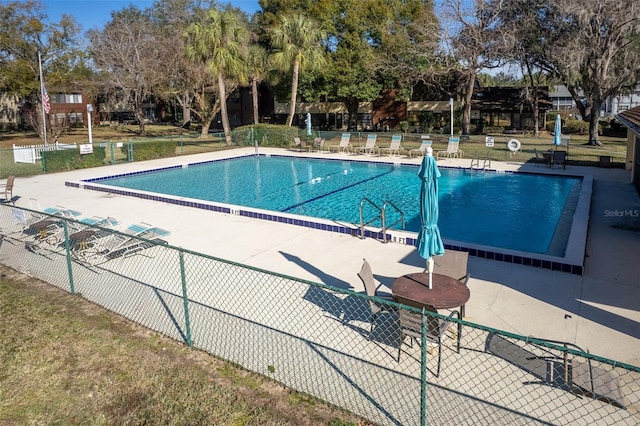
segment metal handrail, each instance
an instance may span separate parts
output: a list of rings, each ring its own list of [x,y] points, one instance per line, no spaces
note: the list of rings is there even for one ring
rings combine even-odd
[[[479,167],[479,151],[476,150],[472,158],[470,166],[470,170],[473,170],[474,168],[474,163]]]
[[[360,238],[364,240],[365,236],[364,227],[379,219],[380,219],[382,224],[382,232],[385,244],[387,242],[386,235],[386,230],[401,222],[402,224],[402,229],[405,229],[405,215],[397,206],[390,201],[384,201],[382,208],[368,198],[367,197],[363,197],[360,202],[359,212],[360,214]],[[365,202],[368,203],[376,209],[379,213],[379,214],[367,222],[364,222],[364,214],[363,209]],[[386,220],[386,214],[387,206],[390,206],[400,214],[400,218],[387,227]]]
[[[402,224],[402,229],[405,230],[405,216],[403,212],[394,204],[390,201],[386,201],[383,205],[382,211],[383,217],[383,233],[386,234],[386,230],[392,227],[401,221]],[[386,211],[387,205],[392,207],[400,214],[400,218],[390,225],[386,227]],[[386,244],[386,238],[385,241]]]
[[[364,227],[370,224],[377,219],[381,219],[383,223],[383,230],[384,228],[384,214],[382,208],[381,208],[367,197],[363,197],[360,202],[360,206],[359,210],[360,216],[360,238],[363,239],[365,238],[364,231]],[[366,201],[377,210],[378,210],[380,214],[372,219],[366,223],[364,223],[363,206]]]
[[[470,170],[474,170],[474,165],[476,166],[479,171],[480,169],[480,156],[478,151],[475,151],[474,155],[471,161]],[[487,167],[491,167],[491,161],[490,152],[488,152],[485,156],[483,162],[482,171],[486,171]]]
[[[483,170],[486,170],[487,167],[491,167],[491,154],[492,153],[488,152],[487,153],[484,160],[483,165]],[[488,166],[487,164],[488,161]]]

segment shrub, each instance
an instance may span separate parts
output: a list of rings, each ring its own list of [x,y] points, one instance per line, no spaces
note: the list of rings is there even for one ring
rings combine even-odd
[[[122,144],[121,152],[127,156],[129,143],[133,143],[133,154],[135,161],[142,161],[154,159],[171,157],[176,155],[176,148],[177,144],[175,140],[167,140],[163,141],[128,142]]]
[[[92,154],[80,154],[79,149],[67,149],[55,151],[46,151],[42,152],[42,157],[43,167],[45,171],[50,172],[63,171],[103,166],[106,155],[106,151],[104,147],[94,146]]]
[[[232,135],[233,142],[240,146],[252,146],[254,140],[257,141],[259,146],[278,147],[286,147],[293,143],[293,138],[303,136],[304,132],[294,127],[283,125],[261,124],[250,125],[239,127],[233,130]],[[253,130],[253,140],[252,137],[252,128]]]
[[[574,134],[585,135],[589,133],[589,123],[581,120],[563,120],[562,125],[562,134]],[[554,132],[555,126],[555,118],[554,121],[547,121],[545,126],[547,131],[551,133]],[[599,134],[600,132],[600,124],[599,126]]]

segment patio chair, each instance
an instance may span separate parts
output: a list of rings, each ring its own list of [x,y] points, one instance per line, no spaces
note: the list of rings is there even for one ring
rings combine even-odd
[[[317,152],[323,152],[324,150],[325,138],[316,137],[314,140],[313,145],[313,149]]]
[[[448,158],[463,158],[464,154],[462,150],[459,149],[459,138],[453,138],[449,138],[447,149],[444,151],[436,151],[436,159],[440,159],[442,156]]]
[[[446,250],[443,256],[434,256],[434,268],[433,272],[444,275],[447,275],[460,281],[462,285],[467,286],[471,274],[468,271],[468,252],[450,250]],[[465,315],[465,305],[460,306],[460,313],[462,319]]]
[[[311,145],[307,144],[307,142],[298,137],[294,137],[294,142],[295,146],[300,152],[305,151],[310,151],[312,147]]]
[[[8,176],[8,177],[5,183],[0,185],[0,190],[4,190],[4,196],[3,203],[14,202],[13,199],[13,190],[15,178],[15,176],[11,175],[13,176]]]
[[[389,155],[395,155],[399,156],[402,149],[401,144],[402,139],[402,135],[392,135],[391,141],[389,146],[387,147],[382,147],[380,150],[380,154],[381,156],[383,152],[385,152]]]
[[[111,260],[120,257],[128,257],[150,247],[161,244],[167,244],[167,242],[162,239],[170,234],[170,232],[161,228],[153,227],[147,229],[128,239],[105,254],[106,260]]]
[[[423,135],[421,139],[422,139],[421,145],[417,148],[409,150],[409,157],[411,158],[413,153],[420,156],[424,156],[428,147],[432,146],[432,141],[429,136],[430,135]]]
[[[539,164],[544,164],[546,161],[543,155],[535,148],[534,149],[535,159],[534,159],[536,168],[537,167],[539,167]]]
[[[141,222],[129,225],[125,230],[118,230],[119,223],[112,226],[91,226],[69,235],[69,241],[71,253],[74,257],[82,261],[92,264],[98,264],[109,260],[108,255],[134,242],[133,238],[154,227],[148,223]]]
[[[108,217],[105,218],[94,216],[92,217],[83,219],[70,228],[70,232],[68,237],[71,253],[76,255],[81,254],[85,254],[85,251],[94,246],[96,241],[107,236],[112,235],[114,230],[120,225],[119,221],[114,218]],[[65,244],[65,241],[61,241],[61,245]]]
[[[565,151],[553,151],[552,156],[551,165],[552,169],[554,165],[558,165],[562,163],[563,169],[566,169],[566,160],[567,152]]]
[[[99,226],[109,228],[117,226],[119,223],[116,219],[108,217],[107,218],[98,216],[84,217],[78,221],[74,220],[70,220],[66,222],[67,234],[70,240],[76,234],[91,228],[94,226]],[[60,221],[55,224],[55,228],[51,230],[50,234],[47,238],[47,243],[54,245],[60,245],[64,246],[65,240],[64,227],[61,221]]]
[[[349,133],[343,133],[341,137],[340,142],[338,145],[333,145],[329,146],[329,151],[330,151],[335,148],[337,152],[342,152],[347,153],[352,151],[353,150],[353,146],[351,145],[350,140],[351,134]]]
[[[362,152],[364,154],[369,155],[373,154],[377,151],[379,156],[380,152],[380,148],[376,145],[377,135],[375,134],[368,134],[366,142],[364,146],[356,147],[356,153]]]
[[[57,239],[57,235],[63,228],[62,222],[65,218],[72,219],[82,215],[78,211],[67,209],[61,206],[47,207],[43,212],[30,212],[22,211],[23,214],[19,215],[14,214],[14,219],[19,220],[24,228],[19,232],[23,235],[16,235],[17,239],[31,240],[33,242],[41,242],[45,241],[54,244]]]
[[[385,312],[389,312],[394,310],[393,306],[381,303],[371,298],[375,298],[392,301],[394,297],[390,294],[381,294],[377,293],[377,286],[370,266],[366,259],[363,259],[363,264],[360,271],[357,275],[361,280],[364,285],[366,293],[370,297],[369,302],[371,311],[370,322],[371,326],[368,338],[370,340],[374,327],[377,316],[381,313]]]
[[[433,347],[437,345],[438,353],[437,367],[435,376],[439,377],[441,367],[442,349],[443,343],[447,336],[447,333],[454,323],[453,318],[456,317],[460,320],[460,312],[456,310],[453,311],[445,318],[428,314],[437,314],[437,312],[433,307],[423,306],[421,314],[404,308],[399,309],[399,319],[401,335],[400,341],[398,347],[398,353],[397,360],[399,363],[403,344],[406,337],[419,342],[422,341],[422,328],[423,318],[427,323],[426,337],[429,353],[432,354]],[[457,331],[453,337],[456,341],[456,352],[460,354],[460,344],[462,331],[460,321],[457,324]],[[411,302],[406,299],[396,297],[396,302],[406,305],[411,306]]]

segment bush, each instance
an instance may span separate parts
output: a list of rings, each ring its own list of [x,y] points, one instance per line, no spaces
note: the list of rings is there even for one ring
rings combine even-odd
[[[581,120],[563,120],[562,125],[562,134],[572,134],[587,135],[589,132],[589,123]],[[545,126],[547,131],[553,134],[555,127],[555,119],[552,121],[547,121]],[[599,134],[600,132],[600,124],[599,126]]]
[[[494,134],[501,134],[504,132],[505,128],[506,127],[500,126],[484,126],[484,133],[489,135]]]
[[[106,151],[104,147],[95,147],[94,145],[92,154],[80,154],[79,149],[67,149],[55,151],[46,151],[42,152],[43,169],[47,172],[63,171],[103,166],[106,155]]]
[[[233,130],[232,135],[233,142],[240,146],[252,146],[254,140],[257,141],[259,146],[270,147],[287,147],[293,143],[293,138],[304,136],[304,129],[302,132],[298,129],[294,127],[283,125],[261,124],[250,125],[239,127]],[[252,137],[251,129],[253,129],[253,140]]]
[[[167,140],[163,141],[128,142],[124,143],[120,149],[123,154],[128,157],[128,147],[129,143],[133,143],[133,156],[135,161],[142,161],[154,159],[171,157],[176,155],[176,149],[177,143],[173,140]]]

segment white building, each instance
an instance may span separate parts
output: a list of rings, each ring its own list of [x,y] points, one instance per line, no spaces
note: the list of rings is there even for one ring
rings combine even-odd
[[[640,106],[640,85],[638,85],[633,92],[627,95],[620,95],[607,98],[601,107],[601,112],[604,117],[613,116],[621,112]],[[551,88],[549,95],[552,101],[553,109],[557,111],[568,110],[576,108],[575,102],[567,89],[564,85],[556,85]]]

